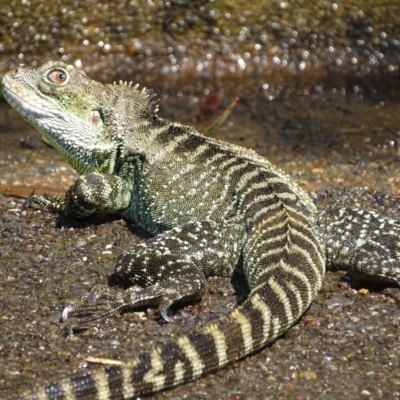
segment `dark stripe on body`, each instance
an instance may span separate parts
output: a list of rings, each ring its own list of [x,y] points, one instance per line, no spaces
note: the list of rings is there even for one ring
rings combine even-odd
[[[159,143],[164,144],[169,144],[174,141],[177,137],[182,136],[186,136],[188,135],[187,131],[187,127],[171,124],[165,125],[165,129],[161,130],[159,134],[157,135],[156,139]]]

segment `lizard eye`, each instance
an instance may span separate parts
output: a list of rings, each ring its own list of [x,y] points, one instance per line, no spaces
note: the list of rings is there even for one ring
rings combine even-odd
[[[53,83],[58,84],[64,84],[67,79],[67,75],[64,71],[57,69],[50,71],[48,75],[47,76],[49,80]]]

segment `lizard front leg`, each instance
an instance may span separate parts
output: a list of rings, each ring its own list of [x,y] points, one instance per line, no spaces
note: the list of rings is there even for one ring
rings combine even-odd
[[[82,302],[66,308],[63,313],[64,320],[68,317],[75,317],[69,328],[78,329],[85,328],[111,315],[119,313],[124,310],[140,307],[158,307],[161,315],[165,320],[169,321],[168,310],[174,304],[200,298],[206,289],[206,277],[212,275],[230,276],[239,263],[241,251],[242,228],[232,224],[222,227],[213,221],[190,222],[166,232],[145,243],[141,243],[132,250],[124,253],[120,258],[116,266],[116,273],[129,284],[133,285],[124,292],[116,292],[107,287],[96,287],[92,292],[89,302]]]
[[[37,196],[33,195],[27,201],[25,205],[32,208],[57,213],[71,215],[78,218],[86,217],[98,212],[103,212],[113,214],[118,214],[128,208],[131,197],[131,189],[129,184],[123,179],[117,176],[109,174],[90,173],[79,177],[68,190],[65,198],[45,194]]]

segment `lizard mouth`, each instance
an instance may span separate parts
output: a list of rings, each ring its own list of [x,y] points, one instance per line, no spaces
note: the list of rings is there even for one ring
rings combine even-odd
[[[32,90],[25,90],[21,93],[21,89],[15,84],[12,77],[5,75],[2,84],[2,91],[5,99],[16,111],[26,119],[33,122],[38,119],[43,118],[52,118],[56,117],[61,118],[61,115],[57,115],[54,111],[44,104],[40,97]]]

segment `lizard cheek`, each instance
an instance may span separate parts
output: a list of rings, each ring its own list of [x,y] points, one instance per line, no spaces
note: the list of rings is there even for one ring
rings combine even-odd
[[[92,110],[89,116],[89,121],[93,126],[98,127],[103,125],[103,122],[101,114],[98,110]]]

